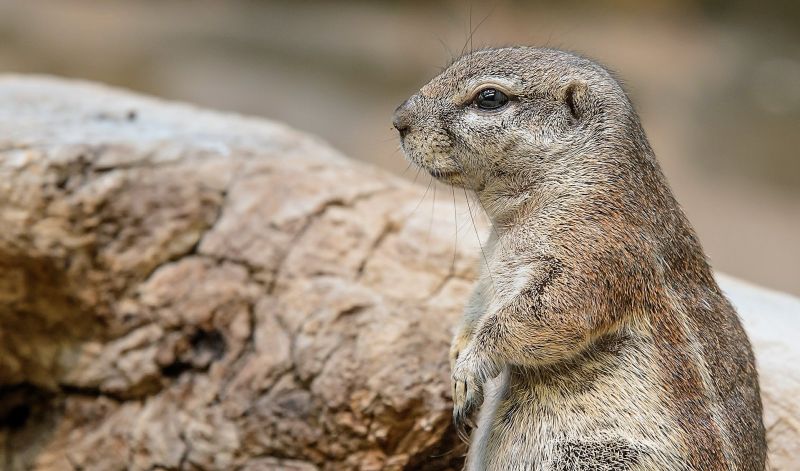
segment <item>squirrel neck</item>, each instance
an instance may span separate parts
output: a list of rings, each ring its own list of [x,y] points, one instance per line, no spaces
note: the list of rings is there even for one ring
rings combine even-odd
[[[495,229],[501,232],[506,228],[515,226],[530,218],[531,213],[547,206],[558,204],[560,193],[559,188],[548,188],[548,192],[543,192],[536,184],[532,183],[533,179],[529,176],[521,176],[517,178],[506,176],[502,178],[488,182],[479,190],[475,192],[482,207],[486,213]]]

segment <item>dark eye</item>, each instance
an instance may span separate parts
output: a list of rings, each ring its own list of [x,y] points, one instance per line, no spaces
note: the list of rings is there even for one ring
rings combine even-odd
[[[509,100],[508,96],[499,90],[492,88],[487,88],[480,91],[477,95],[474,100],[475,105],[484,110],[495,110],[500,108],[507,104]]]

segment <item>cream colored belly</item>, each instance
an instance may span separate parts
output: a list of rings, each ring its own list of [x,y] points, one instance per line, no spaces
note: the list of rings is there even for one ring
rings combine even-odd
[[[525,380],[506,371],[489,385],[487,395],[470,448],[467,464],[468,470],[552,470],[556,471],[579,470],[685,470],[680,450],[685,448],[677,435],[669,414],[654,392],[657,388],[654,374],[633,373],[634,363],[643,359],[640,350],[636,357],[619,363],[626,366],[610,373],[602,367],[603,375],[588,377],[581,388],[581,372],[566,382]]]

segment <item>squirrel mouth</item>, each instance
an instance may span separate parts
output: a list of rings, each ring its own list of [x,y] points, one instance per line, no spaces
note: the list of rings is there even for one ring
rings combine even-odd
[[[442,180],[447,180],[460,174],[459,172],[453,171],[446,171],[433,169],[427,170],[434,178]]]

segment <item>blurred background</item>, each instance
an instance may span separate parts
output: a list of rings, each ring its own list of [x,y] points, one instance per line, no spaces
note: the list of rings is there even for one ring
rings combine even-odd
[[[170,99],[277,120],[321,136],[347,155],[411,178],[390,125],[391,111],[464,49],[472,27],[480,25],[472,37],[473,46],[517,44],[545,45],[579,51],[606,64],[623,78],[675,193],[695,226],[715,268],[744,279],[800,295],[800,1],[600,1],[596,2],[558,1],[335,2],[331,1],[154,1],[0,0],[0,72],[39,73],[94,80]]]

